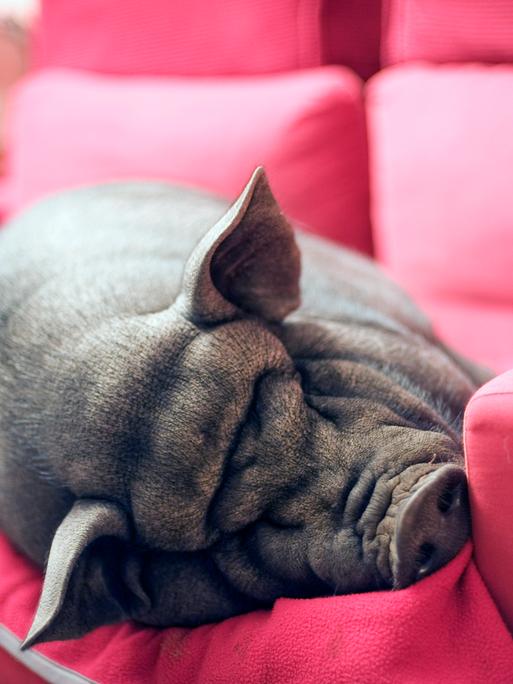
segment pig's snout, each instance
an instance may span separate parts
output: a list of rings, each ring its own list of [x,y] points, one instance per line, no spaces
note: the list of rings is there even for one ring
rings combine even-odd
[[[425,477],[419,487],[406,501],[398,514],[394,538],[391,547],[391,562],[395,589],[405,587],[437,570],[454,557],[463,545],[470,533],[470,518],[466,477],[463,469],[455,465],[445,465]]]

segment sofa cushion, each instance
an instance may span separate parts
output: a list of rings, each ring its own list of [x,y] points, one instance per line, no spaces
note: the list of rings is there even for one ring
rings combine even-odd
[[[476,561],[483,577],[496,601],[509,628],[513,633],[513,584],[511,580],[513,567],[513,537],[511,530],[513,515],[513,498],[511,494],[513,479],[513,371],[509,371],[489,382],[476,393],[470,402],[465,415],[465,444],[467,456],[467,466],[471,483],[470,498]]]
[[[378,255],[393,275],[428,307],[443,335],[446,325],[451,343],[499,370],[513,366],[513,345],[506,345],[503,335],[513,330],[513,282],[512,273],[513,215],[513,194],[511,190],[511,170],[513,166],[513,138],[510,131],[513,118],[513,66],[449,66],[403,65],[382,72],[369,81],[367,100],[371,157],[370,168],[374,238]],[[453,309],[457,319],[451,321],[451,305]],[[442,313],[437,321],[437,305]],[[472,315],[473,309],[484,317]]]
[[[3,679],[3,684],[45,684],[49,681],[40,677],[33,671],[28,669],[26,665],[13,657],[4,648],[0,648],[0,669]],[[0,626],[0,633],[2,628]]]
[[[41,585],[40,574],[0,536],[0,644],[9,644],[13,654],[24,662],[32,655],[32,668],[41,673],[41,657],[56,668],[50,681],[79,683],[69,675],[69,669],[103,684],[120,682],[166,684],[205,684],[239,682],[250,684],[294,682],[305,684],[330,684],[334,682],[508,682],[513,668],[513,642],[470,557],[471,549],[469,543],[450,564],[434,575],[405,590],[303,600],[280,599],[270,611],[258,611],[194,629],[172,628],[159,630],[130,623],[100,628],[79,640],[44,644],[21,654],[17,646],[26,632],[36,605]]]
[[[244,0],[189,0],[185,2],[122,0],[43,0],[41,16],[34,55],[36,64],[46,67],[71,67],[118,74],[175,75],[243,75],[309,68],[331,63],[345,63],[366,78],[379,67],[380,0]]]
[[[11,191],[7,210],[14,211],[43,195],[75,185],[127,178],[156,178],[200,186],[234,199],[259,163],[266,166],[273,189],[287,214],[313,231],[369,252],[371,247],[369,222],[366,137],[360,80],[344,67],[325,67],[320,69],[264,77],[203,79],[111,77],[69,70],[43,70],[29,77],[18,88],[10,109],[7,136]]]
[[[459,350],[470,358],[479,361],[490,369],[501,372],[513,368],[513,352],[512,348],[513,332],[513,302],[504,302],[478,299],[469,295],[455,297],[444,294],[435,294],[421,296],[421,307],[431,319],[436,332],[452,347]]]
[[[500,62],[513,61],[513,3],[508,0],[418,0],[384,0],[384,26],[382,48],[383,64],[390,64],[413,60],[428,60],[438,62],[463,61]]]

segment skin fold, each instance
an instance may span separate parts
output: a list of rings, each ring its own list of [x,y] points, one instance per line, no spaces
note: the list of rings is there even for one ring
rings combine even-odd
[[[436,341],[428,322],[407,297],[368,260],[325,241],[294,231],[283,217],[260,168],[233,206],[199,191],[152,183],[113,184],[70,191],[37,203],[7,226],[0,238],[0,525],[16,546],[46,571],[41,601],[24,647],[39,641],[77,637],[98,626],[130,618],[152,625],[196,625],[271,604],[278,596],[305,597],[406,586],[444,564],[459,550],[469,533],[461,436],[464,405],[488,375]]]

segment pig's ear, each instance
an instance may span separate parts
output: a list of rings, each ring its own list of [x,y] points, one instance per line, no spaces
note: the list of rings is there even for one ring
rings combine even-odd
[[[34,620],[27,636],[21,647],[25,649],[39,642],[76,638],[101,625],[113,623],[128,618],[133,612],[149,605],[149,601],[139,582],[139,564],[135,555],[128,550],[126,542],[129,538],[129,525],[125,514],[118,505],[110,502],[88,499],[79,499],[74,505],[56,531],[49,555],[42,592]]]
[[[208,232],[193,252],[185,268],[180,304],[189,318],[198,323],[214,323],[234,318],[242,313],[255,315],[270,321],[279,321],[299,306],[300,257],[292,229],[283,215],[272,193],[262,168],[258,168],[239,197],[217,224]]]

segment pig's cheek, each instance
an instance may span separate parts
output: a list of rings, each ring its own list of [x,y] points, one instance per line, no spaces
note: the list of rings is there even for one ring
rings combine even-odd
[[[256,602],[233,591],[231,585],[221,576],[206,553],[179,554],[156,551],[146,553],[141,574],[141,584],[150,600],[145,604],[139,603],[139,610],[132,613],[131,617],[137,621],[145,624],[166,627],[172,624],[192,627],[202,623],[221,620],[256,607]]]
[[[382,584],[376,578],[376,573],[368,565],[363,557],[361,539],[354,529],[346,528],[336,533],[332,532],[323,534],[318,532],[313,536],[309,546],[308,555],[310,566],[315,574],[328,585],[334,594],[342,594],[357,591],[369,590],[369,588],[376,588]]]

